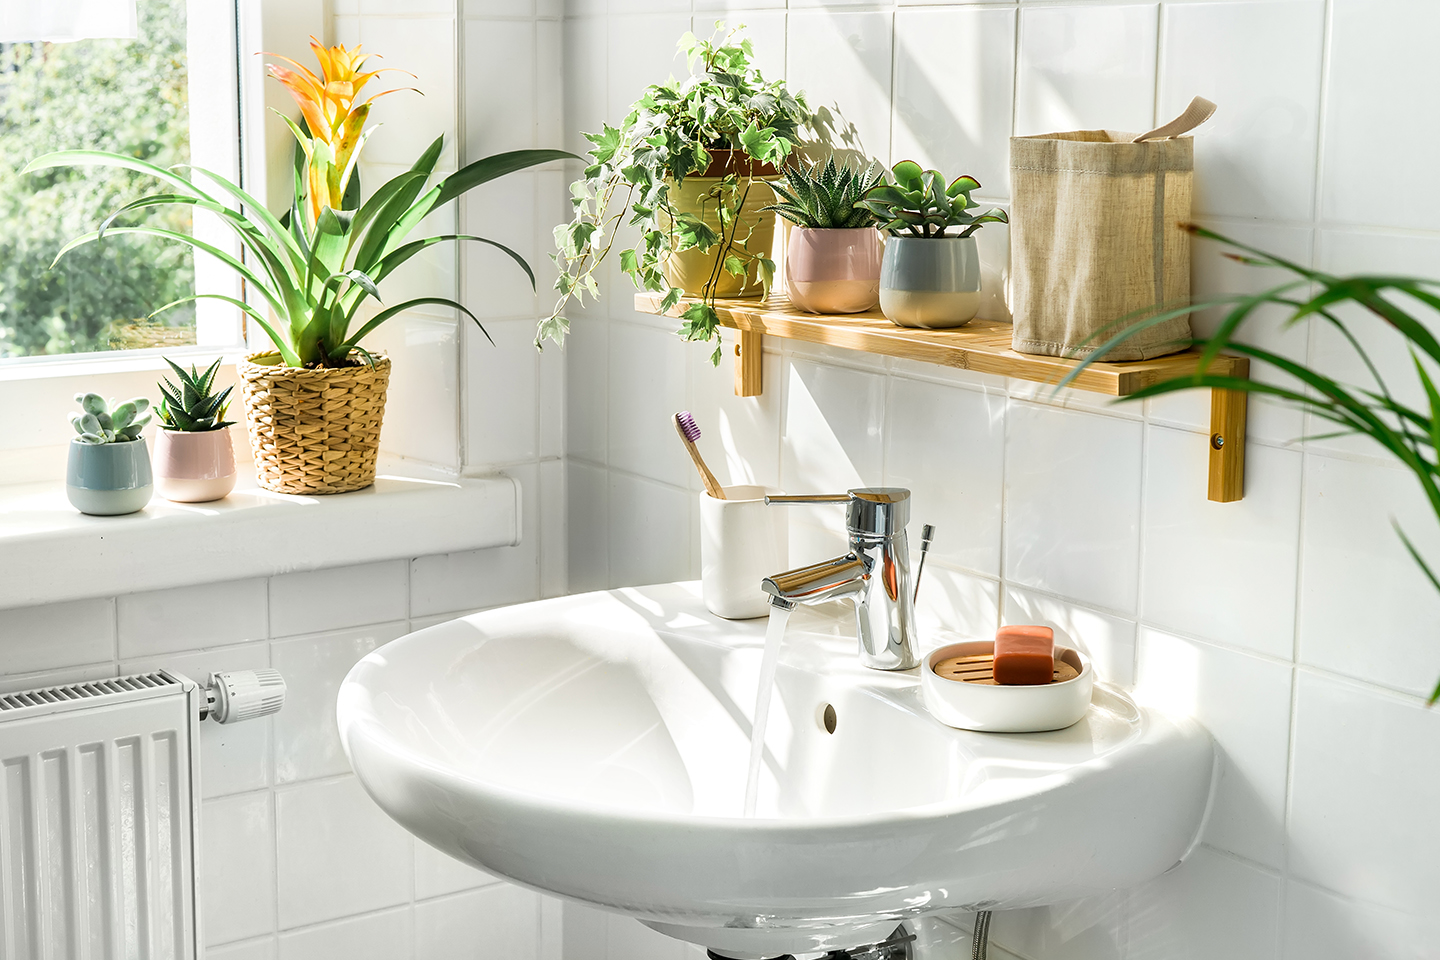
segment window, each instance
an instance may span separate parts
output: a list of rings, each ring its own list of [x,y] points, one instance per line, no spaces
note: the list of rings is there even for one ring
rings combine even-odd
[[[51,262],[65,243],[94,229],[109,213],[140,196],[163,192],[163,184],[142,174],[102,167],[56,169],[22,177],[19,172],[32,158],[53,150],[96,149],[128,154],[162,166],[193,163],[238,180],[239,138],[234,5],[213,0],[137,0],[136,38],[0,43],[0,363],[23,362],[27,358],[144,349],[177,353],[195,345],[213,350],[239,344],[243,333],[238,311],[217,301],[192,302],[150,317],[159,307],[201,291],[239,296],[236,278],[224,267],[176,242],[122,235],[74,249],[52,268]],[[172,205],[138,212],[125,220],[194,235],[233,250],[224,227]]]

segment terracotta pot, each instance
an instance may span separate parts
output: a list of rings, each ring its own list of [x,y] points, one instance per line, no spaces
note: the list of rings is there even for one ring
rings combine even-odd
[[[726,198],[729,203],[739,196],[744,196],[737,223],[726,228],[727,233],[733,232],[735,240],[725,248],[726,254],[737,248],[745,252],[770,257],[773,250],[775,214],[762,211],[777,198],[765,180],[777,178],[778,173],[772,166],[754,161],[740,151],[713,151],[711,164],[703,176],[689,176],[680,184],[670,183],[670,203],[677,211],[696,215],[718,233],[721,229],[717,199],[712,194],[728,174],[739,176],[735,195]],[[700,297],[713,274],[720,249],[713,247],[705,253],[694,249],[673,253],[662,260],[661,267],[666,280],[689,296]],[[721,267],[714,296],[727,298],[761,296],[764,291],[756,269],[751,269],[744,277],[736,277]]]
[[[968,323],[977,315],[981,300],[981,277],[978,250],[974,237],[921,238],[892,236],[887,239],[882,267],[880,305],[885,316],[897,325],[931,329],[959,327]]]
[[[162,497],[176,502],[206,502],[224,498],[235,487],[236,471],[231,435],[228,428],[202,431],[180,431],[161,428],[157,433],[154,455],[154,471],[157,490]]]
[[[786,275],[790,301],[799,309],[818,314],[846,314],[863,312],[874,308],[879,300],[882,249],[877,231],[873,227],[851,228],[811,228],[792,226],[787,246]]]
[[[153,488],[151,464],[145,439],[97,444],[87,443],[78,439],[71,441],[68,458],[66,491],[68,499],[76,509],[85,514],[105,516],[128,514],[142,509],[151,499]]]

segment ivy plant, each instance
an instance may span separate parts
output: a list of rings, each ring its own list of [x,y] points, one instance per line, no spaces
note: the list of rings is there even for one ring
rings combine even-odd
[[[660,265],[673,253],[692,249],[713,255],[712,269],[699,301],[685,309],[679,334],[686,340],[717,342],[711,362],[720,362],[718,319],[714,309],[715,292],[725,273],[758,281],[768,289],[776,265],[762,252],[746,251],[739,213],[755,181],[732,172],[718,180],[703,199],[703,210],[715,213],[715,221],[673,208],[670,191],[689,177],[706,172],[716,151],[734,150],[755,162],[780,166],[796,147],[799,129],[812,119],[802,94],[791,94],[784,82],[767,80],[753,62],[753,48],[741,25],[730,31],[720,22],[713,38],[701,40],[688,31],[677,44],[685,52],[689,77],[647,87],[618,128],[605,123],[600,133],[584,135],[594,145],[582,177],[570,185],[574,219],[555,228],[558,299],[551,316],[538,324],[536,346],[548,339],[561,344],[570,327],[564,312],[570,303],[600,296],[596,273],[611,252],[623,225],[639,227],[637,243],[619,251],[620,266],[639,289],[664,293],[662,304],[666,312],[676,306],[683,292],[666,281]]]

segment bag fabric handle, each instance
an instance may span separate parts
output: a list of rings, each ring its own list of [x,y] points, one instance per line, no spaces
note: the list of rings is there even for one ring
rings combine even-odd
[[[1154,140],[1171,139],[1186,133],[1207,121],[1217,110],[1217,104],[1197,95],[1178,117],[1163,125],[1136,137],[1133,142],[1137,143]]]

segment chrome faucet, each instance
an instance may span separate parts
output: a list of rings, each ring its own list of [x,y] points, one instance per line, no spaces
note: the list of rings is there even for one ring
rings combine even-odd
[[[766,504],[847,503],[847,527],[850,551],[846,555],[763,579],[762,588],[773,606],[791,610],[796,604],[810,604],[846,597],[854,602],[861,663],[877,670],[904,670],[917,666],[915,618],[906,527],[910,512],[910,491],[902,488],[858,488],[839,495],[766,496]]]

